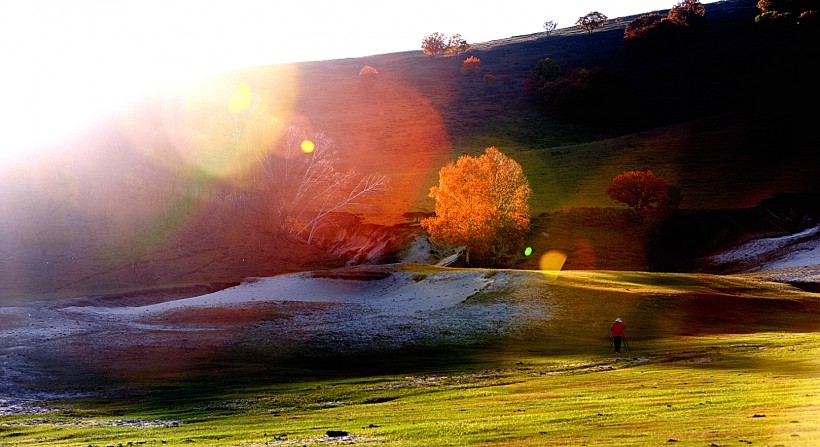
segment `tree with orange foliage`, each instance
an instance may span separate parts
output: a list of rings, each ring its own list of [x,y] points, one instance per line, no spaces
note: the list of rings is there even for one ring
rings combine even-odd
[[[465,247],[466,263],[470,265],[470,256],[497,264],[516,251],[530,222],[528,201],[531,194],[531,188],[520,164],[506,156],[494,147],[489,147],[482,156],[474,157],[464,154],[455,162],[443,167],[439,173],[439,185],[431,188],[429,196],[436,201],[435,216],[422,220],[421,224],[428,232],[434,242]]]
[[[593,11],[584,16],[580,17],[576,22],[576,26],[583,29],[587,30],[588,33],[592,33],[596,29],[601,27],[607,24],[609,20],[607,16],[599,12]]]
[[[649,170],[637,170],[623,173],[615,177],[607,190],[607,195],[614,200],[628,205],[640,215],[647,215],[657,211],[665,210],[676,207],[680,201],[680,194],[676,188],[670,187],[664,179],[656,176]]]
[[[422,41],[421,47],[424,53],[432,57],[448,54],[457,54],[468,50],[470,46],[460,34],[456,34],[448,38],[438,31],[424,37]]]

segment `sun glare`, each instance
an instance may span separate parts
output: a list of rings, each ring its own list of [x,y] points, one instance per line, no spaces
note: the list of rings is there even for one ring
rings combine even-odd
[[[229,111],[232,113],[239,113],[247,109],[251,101],[251,88],[247,83],[241,82],[237,87],[231,99],[229,106]]]
[[[178,91],[206,77],[249,66],[267,64],[273,59],[283,56],[258,42],[255,36],[263,29],[256,24],[265,18],[242,3],[221,3],[207,7],[196,6],[196,20],[179,20],[189,16],[194,4],[190,2],[148,2],[138,3],[100,2],[73,2],[57,3],[19,2],[6,8],[0,16],[0,41],[14,44],[3,46],[0,54],[7,63],[0,74],[0,91],[5,105],[0,112],[4,130],[0,134],[0,163],[6,165],[13,161],[24,160],[58,148],[145,97]],[[247,85],[239,85],[231,102],[230,111],[239,112],[249,105],[251,93]]]

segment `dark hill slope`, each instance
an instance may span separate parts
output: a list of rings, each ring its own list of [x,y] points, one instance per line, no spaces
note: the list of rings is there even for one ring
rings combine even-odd
[[[604,191],[611,178],[624,170],[651,168],[682,189],[686,208],[733,208],[751,206],[776,192],[817,191],[817,136],[810,126],[812,117],[796,105],[817,100],[810,65],[818,49],[797,30],[767,30],[753,22],[759,12],[753,0],[734,0],[708,4],[705,25],[675,47],[650,53],[636,51],[624,44],[623,31],[630,18],[612,23],[590,34],[573,28],[476,44],[465,55],[433,59],[418,51],[303,64],[298,67],[299,95],[294,100],[295,114],[316,130],[322,130],[335,139],[353,167],[389,173],[395,180],[397,210],[386,210],[393,216],[409,210],[433,209],[425,193],[437,180],[436,169],[464,153],[477,154],[492,145],[521,162],[534,185],[533,213],[580,206],[612,206]],[[551,110],[523,90],[531,66],[546,56],[565,66],[601,69],[617,80],[616,88],[602,93],[599,101],[585,106],[589,113],[583,123],[559,120]],[[240,75],[269,97],[275,97],[282,83],[268,68],[262,67]],[[378,68],[380,80],[368,90],[359,83],[358,72],[365,64]],[[462,60],[471,55],[481,59],[481,73],[464,75],[461,71]],[[509,82],[484,82],[482,75],[509,76]]]

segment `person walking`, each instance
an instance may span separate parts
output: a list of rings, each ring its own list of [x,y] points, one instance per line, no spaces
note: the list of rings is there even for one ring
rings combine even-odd
[[[612,335],[615,351],[616,353],[620,353],[620,350],[623,338],[625,337],[625,326],[621,319],[622,318],[616,318],[615,322],[611,325],[611,337]]]

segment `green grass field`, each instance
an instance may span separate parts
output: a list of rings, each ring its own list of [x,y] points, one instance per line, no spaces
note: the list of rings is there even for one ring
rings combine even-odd
[[[439,346],[350,357],[314,357],[275,362],[237,352],[222,365],[225,370],[182,381],[146,384],[126,383],[116,397],[52,403],[63,410],[44,414],[7,416],[0,419],[0,446],[105,446],[165,445],[172,446],[380,445],[403,446],[613,446],[634,445],[727,446],[750,445],[815,446],[820,442],[820,297],[758,277],[592,271],[566,271],[556,277],[533,272],[517,272],[516,286],[508,291],[517,300],[544,300],[554,311],[551,317],[507,336],[465,346]],[[630,351],[619,355],[609,352],[608,325],[616,315],[625,318]],[[327,431],[346,431],[347,437],[329,438]],[[497,297],[489,294],[469,298],[491,302]]]

